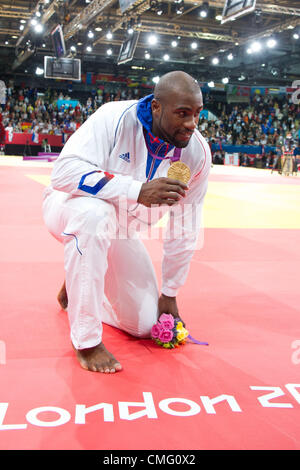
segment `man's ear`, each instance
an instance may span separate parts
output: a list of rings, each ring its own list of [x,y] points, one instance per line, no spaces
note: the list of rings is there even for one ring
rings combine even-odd
[[[154,98],[151,103],[151,107],[152,113],[157,115],[157,113],[159,113],[161,108],[161,104],[160,101]]]

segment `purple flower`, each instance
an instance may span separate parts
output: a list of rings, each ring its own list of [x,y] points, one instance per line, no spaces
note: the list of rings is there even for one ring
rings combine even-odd
[[[163,328],[167,330],[171,330],[175,326],[174,317],[170,314],[166,314],[164,313],[160,316],[159,321],[163,327]]]
[[[151,332],[151,337],[155,339],[160,337],[159,336],[159,335],[162,329],[162,326],[158,323],[157,323],[152,327]]]
[[[170,342],[172,340],[173,336],[173,332],[170,330],[168,330],[162,329],[159,334],[159,338],[158,338],[161,342],[166,343]]]

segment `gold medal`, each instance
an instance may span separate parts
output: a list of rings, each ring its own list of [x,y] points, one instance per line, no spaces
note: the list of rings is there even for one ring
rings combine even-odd
[[[168,170],[167,176],[173,179],[178,180],[186,184],[187,184],[190,179],[191,175],[191,172],[189,167],[184,163],[180,161],[179,161],[172,163]]]

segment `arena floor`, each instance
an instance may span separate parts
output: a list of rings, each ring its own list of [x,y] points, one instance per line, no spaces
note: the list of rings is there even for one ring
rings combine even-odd
[[[300,449],[300,176],[281,176],[268,170],[221,166],[212,167],[204,214],[205,230],[204,248],[195,252],[188,280],[178,299],[181,313],[192,336],[210,344],[204,347],[191,343],[171,351],[160,348],[150,340],[139,340],[111,327],[104,326],[104,344],[123,365],[123,372],[109,375],[84,371],[77,363],[70,342],[66,313],[59,308],[56,296],[64,278],[62,248],[49,234],[43,223],[41,209],[43,189],[49,180],[52,164],[28,162],[16,157],[0,157],[1,190],[0,207],[0,290],[0,322],[0,449],[59,449],[133,449],[196,450],[207,449]],[[161,241],[145,241],[160,281]]]

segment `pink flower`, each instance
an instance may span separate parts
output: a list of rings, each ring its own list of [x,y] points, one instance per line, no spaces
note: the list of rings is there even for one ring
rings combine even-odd
[[[155,339],[158,338],[160,333],[162,329],[162,326],[158,323],[157,323],[152,327],[151,332],[151,337]]]
[[[175,327],[173,326],[175,325],[174,318],[171,314],[166,314],[164,313],[160,316],[159,321],[163,327],[163,328],[167,330],[170,330]]]
[[[173,332],[169,330],[162,329],[159,334],[159,336],[158,338],[161,342],[166,343],[170,342],[173,338]]]

